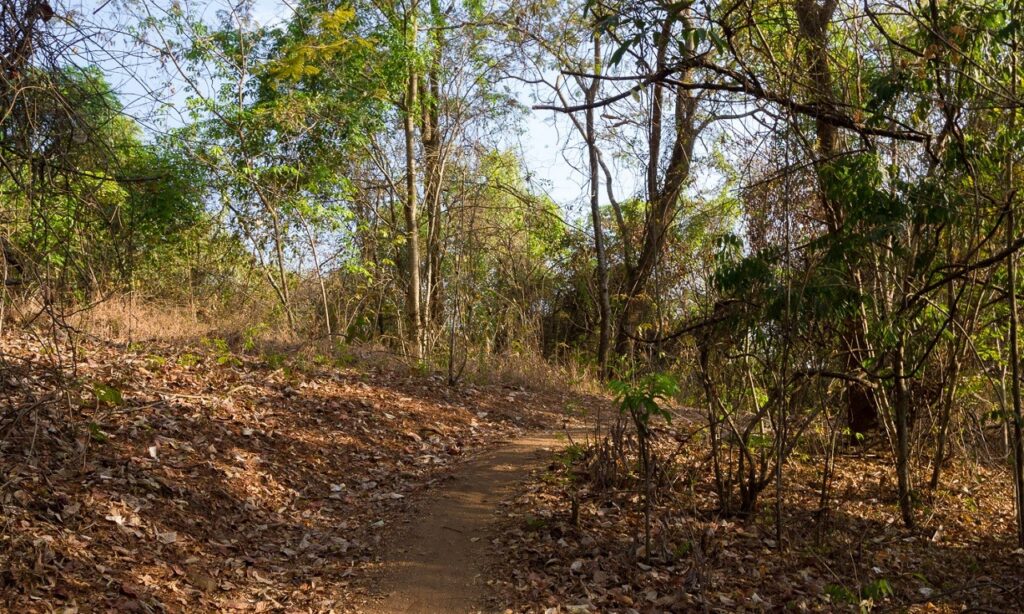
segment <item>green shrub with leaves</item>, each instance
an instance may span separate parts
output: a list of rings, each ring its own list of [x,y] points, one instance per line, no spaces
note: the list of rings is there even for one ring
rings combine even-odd
[[[609,388],[613,393],[621,411],[629,414],[639,426],[641,424],[646,428],[651,418],[659,416],[671,423],[671,413],[661,404],[679,394],[679,383],[669,374],[656,373],[644,376],[635,382],[619,380],[614,380],[609,383]]]
[[[636,429],[641,475],[644,488],[644,558],[650,558],[653,474],[652,467],[654,460],[650,444],[651,437],[650,422],[653,417],[661,417],[667,422],[671,422],[671,414],[663,404],[679,394],[679,385],[675,378],[667,374],[653,373],[644,376],[635,381],[613,380],[609,384],[621,411],[629,415]]]

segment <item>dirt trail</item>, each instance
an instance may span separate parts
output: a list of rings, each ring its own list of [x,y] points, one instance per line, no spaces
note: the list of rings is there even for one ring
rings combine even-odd
[[[367,605],[364,611],[376,614],[395,613],[466,613],[482,611],[486,588],[484,573],[487,564],[486,555],[491,537],[489,532],[497,504],[512,494],[518,484],[527,479],[531,469],[544,465],[561,443],[555,434],[541,433],[522,438],[485,453],[459,470],[450,482],[421,505],[415,518],[392,538],[386,549],[384,571],[377,587],[384,596],[381,601]]]

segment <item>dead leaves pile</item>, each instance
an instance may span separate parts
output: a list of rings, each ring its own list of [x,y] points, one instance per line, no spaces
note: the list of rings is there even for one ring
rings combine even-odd
[[[636,489],[592,491],[582,472],[557,463],[536,475],[531,485],[500,514],[505,531],[493,543],[494,559],[500,562],[493,571],[494,605],[513,604],[506,612],[754,612],[775,611],[830,612],[909,611],[913,612],[1024,611],[1024,550],[1017,549],[1012,518],[1012,488],[1006,467],[987,467],[965,463],[948,469],[938,493],[924,493],[918,509],[919,529],[903,529],[890,481],[891,467],[881,455],[858,452],[839,458],[829,514],[819,511],[820,467],[808,458],[787,463],[784,496],[784,549],[775,540],[774,491],[764,492],[760,514],[748,519],[720,516],[705,444],[691,443],[672,471],[681,478],[673,489],[664,491],[655,509],[651,557],[643,552],[641,503]],[[571,523],[572,493],[579,499],[579,526]],[[917,483],[928,479],[923,469]]]
[[[226,360],[202,350],[184,351],[170,347],[125,350],[101,345],[85,348],[69,395],[54,373],[40,366],[48,361],[41,348],[29,338],[8,336],[2,340],[0,431],[0,524],[0,603],[6,611],[347,611],[358,607],[361,574],[377,555],[382,536],[415,496],[440,479],[470,452],[550,419],[529,408],[558,405],[533,401],[530,393],[499,388],[448,388],[441,379],[323,368],[275,369],[243,356]]]

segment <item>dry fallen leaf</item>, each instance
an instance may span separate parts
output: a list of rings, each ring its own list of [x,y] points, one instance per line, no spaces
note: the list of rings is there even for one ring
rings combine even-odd
[[[160,542],[166,544],[171,544],[177,542],[177,533],[173,531],[168,531],[170,532],[157,533],[157,537]]]

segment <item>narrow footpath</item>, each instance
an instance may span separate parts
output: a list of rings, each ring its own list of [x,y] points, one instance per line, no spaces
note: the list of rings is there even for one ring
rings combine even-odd
[[[487,587],[484,573],[488,564],[487,555],[494,512],[500,502],[513,494],[517,486],[528,478],[531,470],[545,465],[563,443],[552,433],[539,433],[516,440],[485,453],[462,468],[428,500],[422,502],[415,517],[393,535],[385,547],[383,568],[376,586],[382,596],[381,600],[367,605],[364,611],[374,614],[398,613],[449,614],[482,612]]]

